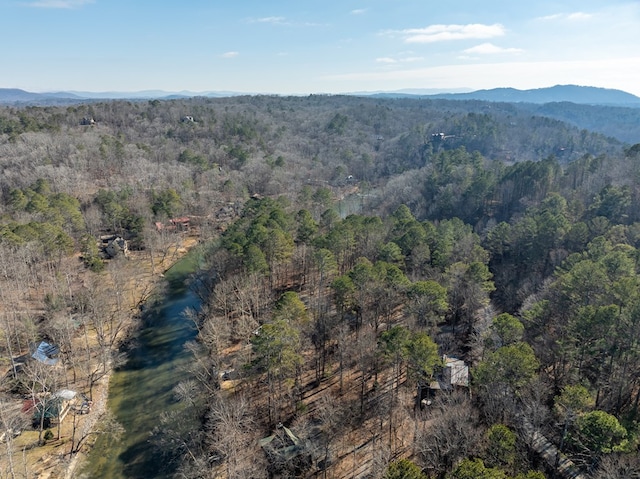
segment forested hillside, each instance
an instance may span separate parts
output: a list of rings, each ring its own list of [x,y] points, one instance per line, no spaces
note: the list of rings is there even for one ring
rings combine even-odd
[[[597,106],[573,104],[565,101],[561,102],[549,103],[542,105],[520,105],[524,108],[537,115],[548,116],[569,123],[578,127],[599,132],[630,143],[635,143],[640,134],[640,111],[636,108],[609,106]]]
[[[601,479],[634,477],[638,470],[640,382],[640,143],[632,146],[511,105],[437,100],[319,96],[282,98],[266,96],[165,101],[94,103],[69,107],[0,108],[1,203],[0,208],[0,355],[3,367],[2,430],[20,421],[4,407],[50,380],[13,361],[41,339],[67,345],[87,332],[100,338],[97,366],[83,368],[82,356],[61,355],[66,366],[91,382],[121,350],[117,335],[125,329],[120,309],[102,315],[102,296],[121,297],[123,284],[100,288],[100,280],[125,260],[104,255],[99,237],[122,236],[133,251],[159,264],[159,254],[186,234],[195,234],[207,247],[206,266],[198,282],[204,307],[195,319],[199,330],[192,370],[176,395],[202,424],[200,431],[166,430],[181,477],[395,477],[535,479],[557,477],[560,458],[566,456],[583,476]],[[469,368],[470,383],[446,387],[447,358],[458,358]],[[543,457],[533,438],[543,436],[556,450],[556,458]]]

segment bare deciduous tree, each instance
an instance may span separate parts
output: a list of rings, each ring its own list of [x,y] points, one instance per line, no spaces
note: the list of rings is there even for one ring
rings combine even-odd
[[[442,393],[434,402],[426,413],[426,422],[418,428],[416,441],[421,459],[427,470],[439,475],[451,470],[459,461],[473,454],[477,449],[477,445],[481,432],[476,413],[466,393],[461,392],[452,394]]]
[[[255,423],[249,402],[244,396],[238,395],[224,397],[219,395],[212,400],[208,415],[209,422],[208,426],[211,432],[211,454],[215,454],[214,450],[222,456],[226,471],[226,476],[230,479],[249,479],[266,477],[267,469],[264,456],[257,446],[255,434]]]

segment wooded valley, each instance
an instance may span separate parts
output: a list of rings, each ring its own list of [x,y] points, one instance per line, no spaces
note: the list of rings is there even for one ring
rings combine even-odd
[[[60,388],[71,374],[90,393],[95,382],[120,362],[142,322],[134,321],[122,298],[130,297],[124,250],[108,255],[107,242],[120,238],[159,275],[171,247],[195,236],[205,252],[205,265],[193,282],[204,307],[192,318],[198,329],[191,366],[174,397],[201,426],[196,432],[158,423],[171,448],[166,460],[177,478],[322,477],[326,478],[535,479],[560,477],[637,478],[640,467],[640,142],[625,143],[513,105],[484,102],[312,95],[308,97],[245,96],[233,98],[95,102],[69,106],[0,108],[0,373],[0,434],[4,433],[0,477],[31,477],[8,431],[33,427],[15,405]],[[40,342],[56,345],[65,373],[27,359]]]

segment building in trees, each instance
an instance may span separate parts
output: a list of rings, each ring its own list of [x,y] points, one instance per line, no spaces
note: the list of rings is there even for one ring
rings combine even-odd
[[[56,365],[59,360],[58,355],[60,351],[58,347],[54,345],[48,343],[42,340],[35,349],[32,355],[32,358],[44,364],[51,365]]]
[[[443,354],[443,367],[441,373],[429,385],[428,393],[431,397],[439,391],[451,391],[457,388],[468,388],[469,384],[469,369],[465,362],[454,357],[449,357]],[[425,398],[421,398],[422,405],[424,405]]]
[[[55,424],[59,425],[71,410],[76,407],[77,397],[77,393],[74,391],[63,389],[51,395],[42,398],[34,405],[32,418],[34,427],[38,427],[42,423],[46,429]]]
[[[126,257],[128,254],[128,244],[126,240],[119,236],[116,236],[106,242],[106,246],[104,246],[104,251],[108,258],[115,258],[121,254]],[[104,244],[104,238],[103,241]]]
[[[289,428],[279,423],[274,434],[260,440],[260,445],[265,452],[269,461],[272,474],[280,474],[286,472],[298,475],[309,468],[312,462],[311,456],[303,441],[296,436]]]

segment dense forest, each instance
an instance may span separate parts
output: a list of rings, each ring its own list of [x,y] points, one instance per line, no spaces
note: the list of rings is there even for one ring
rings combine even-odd
[[[166,426],[173,453],[167,457],[181,477],[327,477],[540,479],[556,477],[637,478],[640,430],[640,144],[629,144],[541,115],[505,104],[464,101],[364,98],[315,95],[307,97],[256,96],[214,99],[90,103],[65,107],[0,108],[0,314],[0,364],[4,375],[0,403],[0,430],[10,429],[21,420],[8,405],[19,398],[49,390],[56,381],[45,367],[17,366],[15,358],[43,339],[60,345],[62,362],[89,386],[122,356],[122,336],[130,335],[126,310],[107,301],[127,294],[125,281],[115,281],[125,259],[106,257],[99,245],[100,237],[119,236],[153,265],[185,232],[163,226],[185,217],[206,251],[206,265],[195,282],[204,307],[193,319],[199,330],[192,368],[175,398],[190,403],[183,413],[199,418],[199,431]],[[468,365],[469,383],[441,386],[452,357]],[[90,334],[97,344],[81,349],[70,346]]]

